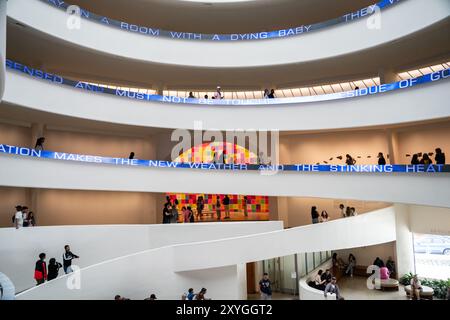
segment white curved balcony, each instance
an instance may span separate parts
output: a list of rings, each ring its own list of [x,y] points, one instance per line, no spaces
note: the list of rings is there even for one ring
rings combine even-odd
[[[17,230],[13,228],[0,228],[0,272],[4,273],[14,284],[17,293],[35,286],[35,282],[30,271],[40,252],[46,252],[48,260],[53,257],[61,263],[64,244],[70,244],[74,253],[78,253],[81,258],[73,263],[82,268],[97,264],[109,260],[151,249],[185,243],[241,236],[278,230],[283,229],[283,224],[280,220],[271,222],[225,223],[218,223],[154,225],[104,225],[43,227],[25,228]]]
[[[179,299],[182,292],[191,287],[207,287],[210,295],[217,299],[236,299],[243,298],[239,292],[239,283],[242,283],[243,263],[316,250],[335,250],[379,244],[396,240],[396,227],[394,206],[351,218],[332,221],[327,223],[237,237],[164,247],[145,251],[111,260],[82,269],[80,273],[71,275],[80,278],[80,289],[69,290],[67,286],[69,276],[63,276],[17,295],[17,299],[110,299],[117,293],[133,299],[141,299],[148,295],[148,291],[156,292],[159,299]]]
[[[444,119],[450,117],[450,110],[444,102],[450,100],[450,90],[448,90],[448,70],[441,71],[434,82],[387,92],[349,98],[352,92],[339,94],[297,98],[314,102],[302,103],[291,103],[299,100],[267,99],[263,103],[289,102],[285,104],[248,105],[252,101],[236,100],[240,105],[234,105],[235,100],[229,100],[230,105],[209,105],[215,100],[209,100],[199,104],[182,103],[183,99],[176,97],[167,97],[168,103],[130,99],[126,97],[137,93],[121,92],[125,97],[82,89],[78,89],[68,85],[58,85],[49,80],[37,79],[26,74],[7,68],[4,102],[31,110],[77,118],[140,127],[194,129],[196,121],[202,121],[203,130],[231,130],[242,129],[292,131],[342,129],[398,124],[422,121]],[[405,85],[414,80],[403,80]]]
[[[95,163],[95,157],[84,156],[76,162],[77,155],[66,154],[63,158],[68,160],[58,160],[0,153],[0,173],[2,186],[58,189],[121,191],[230,194],[250,194],[274,196],[292,196],[375,201],[450,207],[449,172],[427,172],[343,172],[281,171],[263,174],[259,171],[249,170],[209,170],[209,164],[205,165],[205,169],[175,168],[173,163],[156,161],[152,167],[146,166],[105,164]],[[28,152],[25,147],[16,152]],[[82,162],[89,158],[92,163]],[[422,190],[434,190],[426,193]]]
[[[381,46],[412,36],[416,33],[446,20],[450,11],[450,6],[447,0],[424,1],[420,0],[411,0],[403,1],[383,11],[380,18],[381,28],[374,30],[368,27],[366,18],[356,20],[350,23],[340,24],[313,32],[304,33],[304,26],[300,31],[292,30],[302,34],[298,36],[257,41],[195,41],[147,36],[133,32],[126,32],[118,28],[114,28],[106,24],[83,19],[79,29],[73,30],[67,27],[68,15],[62,10],[58,10],[41,1],[16,0],[8,3],[8,17],[35,30],[72,45],[100,53],[147,63],[202,68],[253,68],[306,63],[339,57]]]

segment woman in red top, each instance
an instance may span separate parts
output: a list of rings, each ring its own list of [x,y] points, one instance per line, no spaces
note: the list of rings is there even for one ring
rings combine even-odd
[[[46,255],[45,253],[41,253],[40,255],[39,253],[39,259],[36,263],[35,266],[35,270],[34,277],[37,283],[37,285],[44,283],[47,278],[47,266],[45,261]]]

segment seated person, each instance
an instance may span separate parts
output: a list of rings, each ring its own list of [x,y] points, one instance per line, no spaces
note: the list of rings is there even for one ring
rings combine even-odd
[[[336,294],[337,301],[343,299],[340,294],[340,291],[338,286],[336,283],[336,279],[337,278],[333,277],[330,283],[327,284],[325,288],[324,293],[325,298],[327,297],[327,293],[332,293]]]
[[[326,269],[325,273],[322,273],[321,278],[321,280],[325,280],[326,284],[327,283],[331,282],[332,277],[333,277],[329,269]]]
[[[418,274],[414,275],[410,282],[411,286],[411,298],[414,299],[420,300],[420,294],[422,290],[422,288],[420,280],[419,280],[417,275]]]
[[[323,271],[321,270],[319,270],[317,275],[315,276],[314,283],[314,287],[318,289],[323,291],[325,288],[325,287],[327,280],[322,278]]]
[[[375,265],[379,267],[380,268],[384,267],[385,265],[383,261],[378,257],[376,257],[375,261],[374,259],[373,265]]]
[[[380,270],[380,276],[381,280],[385,280],[389,279],[390,275],[390,273],[387,267],[381,267]]]
[[[392,258],[393,257],[389,256],[387,261],[386,262],[386,266],[388,269],[391,276],[395,275],[395,263]]]

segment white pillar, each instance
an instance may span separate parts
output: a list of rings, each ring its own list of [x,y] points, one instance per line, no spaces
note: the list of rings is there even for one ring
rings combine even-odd
[[[401,204],[396,204],[394,205],[396,217],[396,237],[395,256],[397,276],[399,278],[405,274],[411,272],[415,273],[414,253],[413,240],[413,235],[410,228],[410,219],[409,206]]]
[[[398,156],[399,151],[398,142],[398,133],[392,130],[388,129],[386,131],[386,136],[387,140],[388,148],[389,159],[387,159],[389,164],[394,164],[398,163],[399,159],[399,154]]]
[[[385,84],[394,82],[398,81],[397,75],[398,74],[391,69],[387,68],[385,69],[383,69],[379,70],[380,85],[381,84]]]

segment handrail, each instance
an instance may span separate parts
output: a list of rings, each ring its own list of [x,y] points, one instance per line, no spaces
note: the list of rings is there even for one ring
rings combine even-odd
[[[397,4],[401,0],[382,0],[374,4],[354,12],[349,13],[334,19],[308,25],[303,25],[286,29],[239,34],[204,34],[200,33],[168,31],[150,27],[131,24],[113,19],[87,11],[77,6],[73,6],[63,1],[47,0],[39,0],[52,6],[65,11],[72,15],[76,14],[86,19],[108,26],[131,32],[153,37],[159,37],[166,38],[198,41],[203,40],[215,42],[216,41],[240,41],[259,40],[290,37],[299,35],[322,29],[339,24],[348,23],[366,17]]]
[[[235,163],[201,163],[179,162],[160,160],[129,159],[116,157],[108,157],[42,150],[38,150],[22,147],[0,144],[0,154],[16,155],[23,157],[41,158],[62,161],[69,161],[99,164],[106,164],[120,166],[145,167],[204,170],[213,171],[243,171],[276,172],[280,171],[303,172],[358,173],[362,174],[373,173],[383,173],[387,174],[398,173],[411,173],[418,174],[423,173],[444,174],[450,172],[450,165],[437,164],[423,165],[425,164],[413,165],[332,165],[290,164],[282,165]]]

